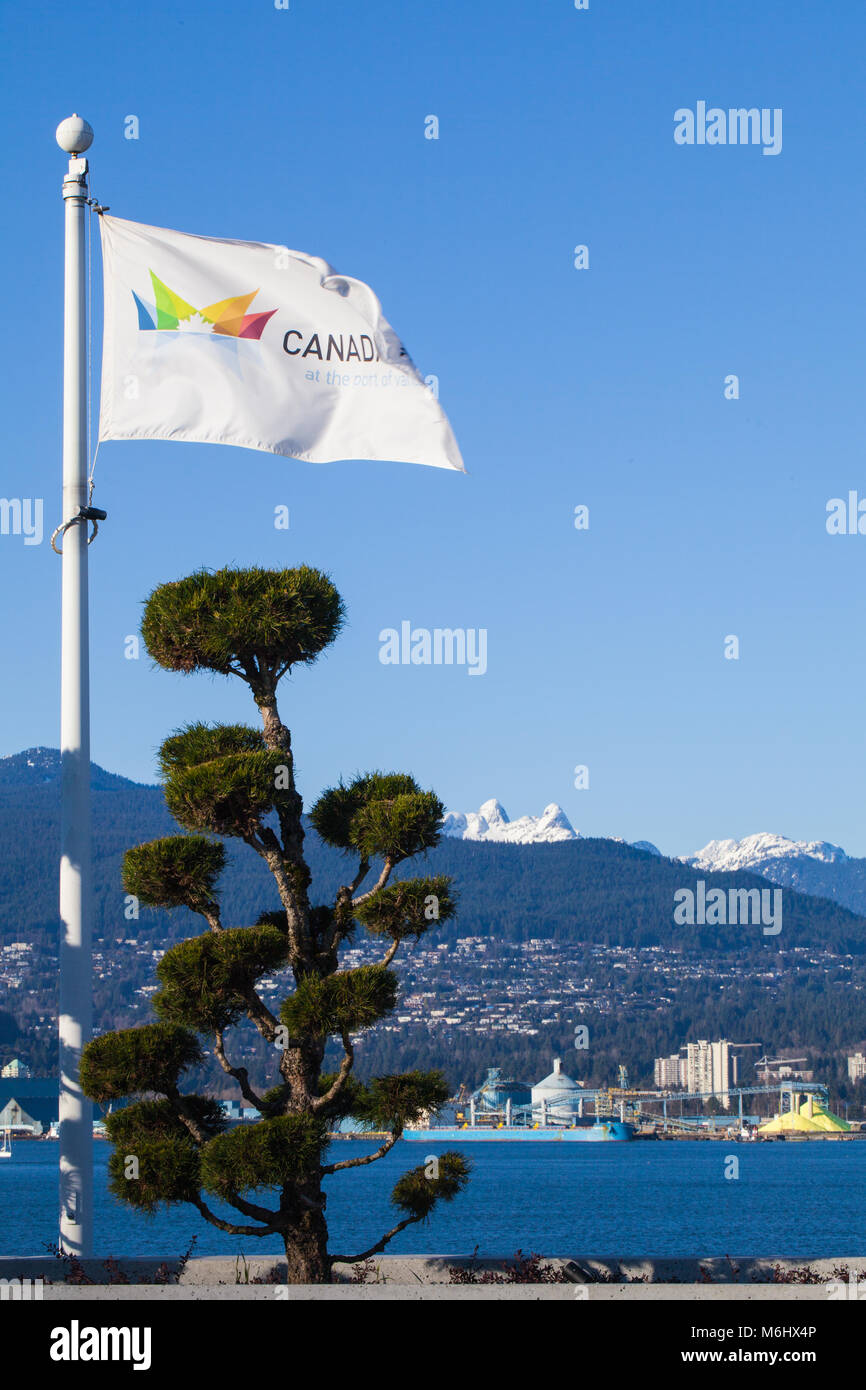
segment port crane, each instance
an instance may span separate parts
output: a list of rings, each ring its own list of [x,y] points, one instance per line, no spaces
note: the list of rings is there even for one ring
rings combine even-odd
[[[805,1057],[769,1059],[766,1054],[761,1058],[756,1060],[754,1064],[756,1072],[764,1071],[765,1072],[776,1066],[783,1065],[790,1065],[807,1062],[809,1059]]]
[[[457,1094],[451,1099],[450,1103],[454,1105],[457,1118],[462,1120],[464,1117],[464,1108],[471,1100],[472,1092],[467,1084],[464,1080],[460,1085]]]

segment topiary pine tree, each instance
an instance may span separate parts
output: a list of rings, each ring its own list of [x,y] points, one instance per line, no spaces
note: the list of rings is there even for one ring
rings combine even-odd
[[[358,1261],[382,1250],[399,1231],[428,1217],[437,1201],[453,1199],[466,1186],[469,1165],[460,1153],[441,1154],[435,1176],[419,1166],[401,1176],[390,1197],[401,1219],[366,1250],[350,1256],[329,1252],[324,1177],[379,1160],[396,1145],[405,1128],[444,1103],[449,1090],[440,1072],[387,1075],[362,1083],[354,1074],[354,1036],[394,1010],[398,981],[390,965],[405,937],[419,937],[456,910],[450,880],[443,875],[390,881],[398,865],[437,844],[444,806],[406,774],[374,772],[324,791],[309,813],[321,839],[353,858],[353,874],[329,906],[311,906],[301,798],[296,788],[290,734],[277,712],[276,685],[294,666],[311,663],[338,635],[345,615],[341,598],[327,576],[309,566],[277,572],[264,569],[204,571],[156,588],[145,604],[142,632],[150,656],[166,670],[234,675],[250,686],[263,726],[191,724],[165,740],[159,754],[167,806],[185,832],[130,848],[124,859],[123,886],[147,907],[191,909],[206,921],[207,931],[168,950],[157,966],[156,1023],[96,1037],[84,1050],[80,1075],[87,1095],[99,1102],[139,1097],[108,1117],[111,1191],[134,1208],[152,1212],[159,1204],[190,1203],[211,1224],[234,1235],[282,1237],[291,1283],[327,1282],[335,1261]],[[263,859],[274,878],[281,906],[250,925],[228,928],[221,920],[217,883],[224,866],[224,847],[214,836],[239,838]],[[215,1099],[182,1091],[182,1073],[203,1059],[200,1034],[208,1038],[219,1064],[261,1118],[231,1129]],[[229,1055],[226,1032],[245,1017],[278,1053],[273,1086],[261,1093]],[[328,1133],[349,1113],[388,1135],[374,1153],[329,1162]],[[379,962],[340,970],[340,949],[359,923],[384,944]],[[259,979],[287,966],[295,986],[275,1015],[256,990]],[[322,1074],[326,1043],[339,1038],[343,1054],[336,1074]],[[227,1220],[208,1206],[209,1196],[228,1204],[245,1220]]]

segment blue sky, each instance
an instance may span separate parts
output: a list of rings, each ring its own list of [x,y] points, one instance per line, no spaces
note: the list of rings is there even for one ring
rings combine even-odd
[[[6,191],[2,497],[44,497],[46,536],[59,518],[63,156],[54,143],[55,124],[75,109],[93,124],[92,192],[119,217],[211,235],[288,244],[370,282],[421,370],[435,373],[469,476],[388,462],[307,465],[245,450],[179,443],[107,443],[99,453],[95,501],[111,514],[92,550],[93,758],[112,770],[152,781],[155,749],[168,731],[187,720],[256,718],[237,683],[171,676],[123,656],[149,590],[198,566],[314,564],[330,572],[348,604],[349,626],[327,658],[282,686],[282,716],[293,728],[301,787],[308,800],[338,777],[373,765],[411,770],[457,811],[497,795],[513,817],[559,801],[582,832],[651,839],[670,854],[759,830],[831,840],[864,855],[864,536],[828,536],[826,501],[866,487],[864,432],[863,90],[866,16],[850,3],[593,0],[583,13],[569,0],[438,0],[438,4],[297,0],[281,12],[269,0],[64,6],[4,8]],[[0,535],[4,669],[0,753],[58,741],[59,563],[48,548]],[[380,665],[378,632],[407,619],[416,626],[487,628],[488,670]],[[673,139],[675,109],[707,105],[783,109],[783,148],[678,146]],[[589,245],[589,270],[573,269],[574,245]],[[575,505],[590,506],[589,531],[573,528]],[[573,788],[574,765],[590,767],[589,790]],[[740,400],[724,399],[726,374],[740,376]],[[273,529],[276,505],[290,507],[290,530]],[[740,637],[740,660],[724,659],[726,635]],[[427,115],[439,116],[440,139],[423,138]],[[140,139],[123,138],[127,115],[139,117]]]

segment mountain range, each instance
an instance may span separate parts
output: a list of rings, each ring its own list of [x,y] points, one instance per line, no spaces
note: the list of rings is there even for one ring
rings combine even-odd
[[[684,856],[683,861],[696,867],[713,871],[724,871],[755,867],[775,861],[806,857],[826,864],[847,863],[848,857],[840,847],[825,841],[795,841],[784,836],[765,832],[747,836],[740,840],[728,839],[711,841],[693,856]]]
[[[366,1065],[390,1070],[441,1064],[479,1077],[485,1065],[509,1065],[531,1076],[549,1062],[550,1047],[567,1046],[576,1006],[550,998],[563,990],[574,1000],[586,989],[599,1001],[586,1015],[596,1040],[590,1063],[599,1077],[614,1073],[619,1060],[638,1073],[689,1036],[760,1038],[771,1051],[786,1046],[834,1054],[866,1035],[866,861],[768,836],[751,849],[757,867],[739,861],[731,842],[709,848],[691,863],[662,856],[654,847],[579,835],[558,807],[512,822],[495,800],[472,816],[449,815],[440,844],[423,859],[400,867],[399,875],[447,873],[455,879],[459,913],[406,956],[407,990],[423,991],[425,1012],[435,1001],[482,1018],[491,1000],[524,997],[536,1034],[499,1032],[481,1038],[468,1027],[438,1036],[409,1024],[366,1043]],[[45,1068],[54,1053],[53,1017],[56,1010],[60,761],[58,750],[40,748],[0,759],[0,943],[4,951],[0,989],[0,1045]],[[121,863],[127,847],[177,831],[159,786],[141,784],[92,767],[95,1013],[98,1028],[131,1026],[147,1019],[155,960],[167,947],[202,930],[201,920],[187,912],[142,911],[130,921],[121,881]],[[783,934],[764,936],[760,925],[678,925],[673,918],[674,895],[685,888],[766,888],[769,877],[785,886]],[[220,894],[226,926],[245,925],[278,905],[272,880],[261,860],[242,844],[230,839]],[[327,903],[351,872],[343,855],[323,844],[308,824],[305,851],[312,875],[312,900]],[[546,976],[529,978],[525,961],[542,959],[549,952]],[[26,970],[11,966],[21,949],[12,943],[27,943]],[[560,1021],[544,1027],[548,1013]]]
[[[581,838],[571,825],[563,809],[556,802],[547,805],[540,817],[524,816],[512,822],[499,801],[492,799],[483,803],[477,813],[464,813],[446,812],[443,824],[443,834],[458,839],[520,844],[565,842]]]
[[[677,860],[703,873],[754,873],[779,885],[838,902],[856,912],[866,914],[866,860],[848,856],[842,848],[827,841],[798,841],[779,834],[764,832],[738,839],[714,839],[695,854],[682,856]],[[585,839],[574,827],[558,803],[550,803],[539,817],[527,815],[511,821],[500,802],[491,798],[474,813],[446,813],[442,834],[463,840],[519,844],[558,843]],[[660,851],[650,841],[631,842],[629,847],[662,857]],[[626,843],[613,836],[614,843]]]
[[[658,882],[688,883],[699,876],[738,874],[738,883],[750,874],[808,895],[827,899],[866,917],[866,859],[851,858],[837,846],[823,842],[798,842],[778,835],[760,834],[740,840],[716,840],[695,855],[671,860],[646,840],[630,844],[617,838],[585,837],[573,828],[562,808],[551,802],[538,817],[527,815],[511,821],[499,800],[490,799],[475,813],[446,813],[440,847],[430,858],[443,861],[439,871],[456,872],[465,864],[475,865],[473,849],[554,847],[571,852],[568,861],[556,859],[556,872],[568,862],[574,865],[576,878],[593,862],[602,878],[640,867],[640,879],[653,902]],[[40,746],[0,759],[0,840],[4,865],[0,890],[0,935],[7,934],[25,906],[29,922],[56,926],[56,846],[53,841],[59,816],[60,751]],[[101,917],[119,892],[119,869],[123,852],[130,844],[176,831],[159,786],[140,784],[92,764],[97,910]],[[241,847],[230,842],[226,889],[235,915],[242,921],[268,877]],[[341,856],[328,849],[309,831],[307,845],[314,876],[319,877],[325,898],[339,884],[343,870]],[[497,855],[484,861],[508,878],[515,860]],[[530,910],[530,917],[559,918],[562,914],[551,901]],[[481,917],[489,910],[486,903],[464,904],[462,916]],[[465,851],[454,856],[461,840]],[[555,862],[545,857],[545,868]]]
[[[701,873],[750,873],[805,894],[827,898],[866,917],[866,859],[849,856],[841,847],[826,841],[797,841],[782,835],[763,832],[739,839],[714,839],[696,853],[668,862],[681,863]],[[540,816],[524,815],[512,821],[499,800],[489,799],[475,813],[446,812],[443,824],[443,838],[472,842],[519,845],[559,844],[592,840],[574,829],[563,809],[556,803],[547,804]],[[33,794],[44,792],[52,802],[59,792],[60,758],[58,749],[37,747],[0,759],[0,801],[9,804],[9,794],[26,789]],[[133,793],[137,808],[148,810],[141,836],[169,833],[173,829],[159,787],[140,784],[92,764],[92,791],[106,794],[118,809],[122,802],[121,793]],[[664,859],[659,850],[649,841],[630,842],[626,847]],[[9,885],[0,889],[0,923]],[[628,844],[617,837],[610,837],[609,844]],[[121,814],[117,826],[127,818]]]
[[[549,803],[539,817],[525,815],[514,821],[510,820],[500,801],[491,799],[482,804],[478,812],[445,812],[442,834],[450,837],[466,840],[520,844],[558,843],[586,838],[575,831],[562,807],[557,803]],[[631,846],[660,856],[660,851],[649,841],[634,842]],[[610,837],[619,843],[626,843],[617,837]]]

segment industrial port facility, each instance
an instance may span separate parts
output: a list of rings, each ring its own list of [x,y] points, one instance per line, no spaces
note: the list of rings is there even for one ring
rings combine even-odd
[[[635,1139],[687,1136],[757,1139],[854,1136],[858,1131],[828,1110],[829,1091],[824,1084],[800,1080],[728,1089],[725,1094],[726,1105],[722,1114],[701,1113],[715,1093],[630,1089],[625,1068],[620,1066],[617,1087],[587,1089],[563,1072],[560,1059],[554,1057],[552,1073],[530,1086],[503,1074],[499,1068],[490,1068],[482,1085],[469,1095],[465,1086],[452,1104],[422,1126],[404,1131],[406,1140],[478,1142],[623,1142]],[[777,1097],[776,1114],[763,1120],[747,1111],[757,1096]],[[686,1103],[696,1103],[698,1114],[684,1114]]]
[[[625,1067],[620,1065],[617,1086],[589,1088],[565,1074],[559,1058],[554,1058],[551,1073],[534,1084],[525,1084],[492,1067],[481,1085],[472,1092],[464,1084],[450,1103],[403,1133],[408,1141],[436,1141],[593,1143],[676,1137],[745,1139],[866,1138],[866,1122],[848,1122],[830,1112],[828,1087],[802,1075],[749,1086],[730,1085],[729,1076],[712,1078],[708,1070],[682,1068],[680,1082],[649,1089],[630,1088]],[[11,1138],[58,1138],[58,1085],[56,1079],[32,1077],[16,1061],[0,1079],[0,1158],[6,1157]],[[244,1124],[259,1118],[259,1111],[236,1100],[220,1102],[228,1124]],[[334,1138],[374,1137],[361,1121],[347,1116]],[[104,1120],[94,1121],[94,1134],[105,1137]]]

